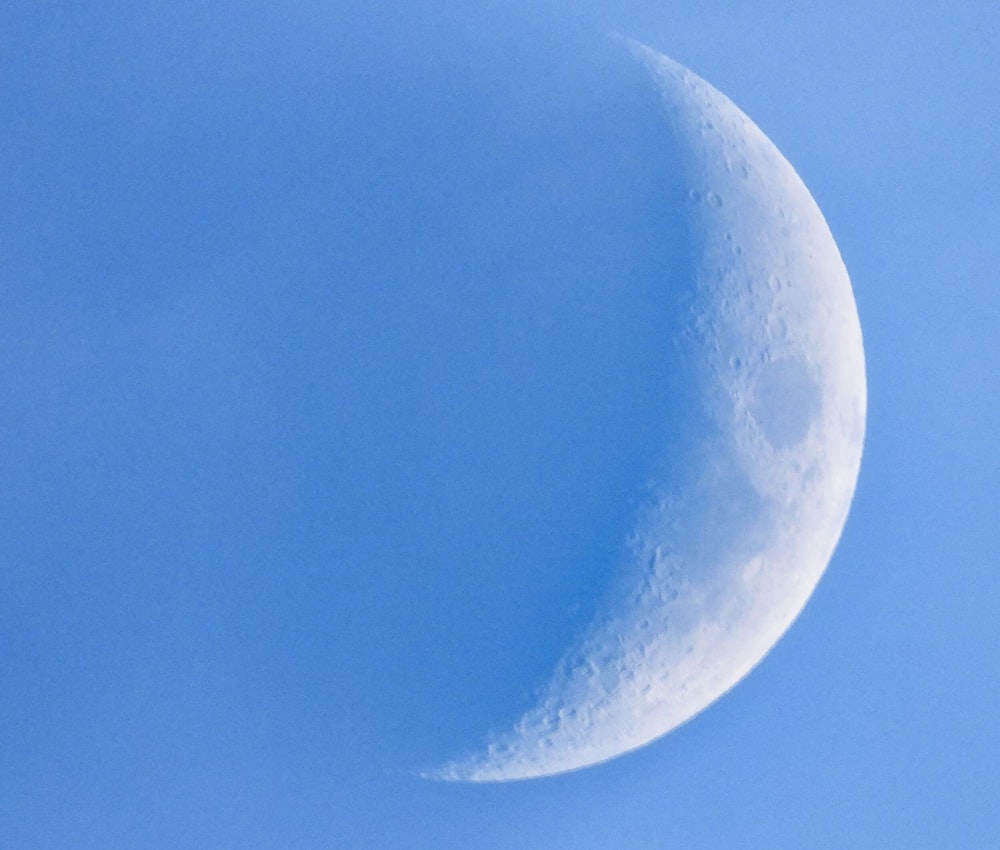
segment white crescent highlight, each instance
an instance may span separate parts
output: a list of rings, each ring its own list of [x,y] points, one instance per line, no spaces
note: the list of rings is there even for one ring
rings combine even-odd
[[[698,262],[684,349],[696,364],[705,430],[681,480],[661,481],[626,545],[619,586],[585,634],[559,664],[538,703],[510,731],[495,737],[482,751],[449,763],[426,776],[461,781],[503,781],[555,774],[602,762],[658,738],[694,716],[738,683],[775,644],[803,608],[831,558],[848,513],[860,465],[866,413],[866,386],[861,333],[850,281],[824,217],[797,174],[761,130],[726,97],[686,68],[642,45],[629,42],[633,55],[644,63],[662,94],[667,116],[685,157]]]

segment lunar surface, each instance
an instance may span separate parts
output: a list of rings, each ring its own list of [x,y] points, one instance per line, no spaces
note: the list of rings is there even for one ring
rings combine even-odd
[[[675,342],[696,367],[701,409],[691,413],[702,425],[683,473],[655,481],[624,548],[617,583],[592,623],[558,665],[536,705],[508,730],[486,741],[482,749],[425,774],[433,778],[466,781],[503,781],[555,774],[598,763],[644,745],[690,719],[738,683],[776,643],[803,608],[829,562],[847,517],[859,469],[865,425],[866,390],[861,333],[849,278],[824,218],[797,174],[771,142],[730,100],[684,67],[640,44],[627,44],[662,94],[664,114],[683,154],[696,259],[684,339]]]

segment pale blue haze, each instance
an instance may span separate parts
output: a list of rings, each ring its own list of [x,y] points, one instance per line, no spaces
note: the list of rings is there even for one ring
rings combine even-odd
[[[1000,15],[990,3],[922,3],[902,10],[868,4],[590,3],[32,3],[10,0],[0,11],[0,811],[0,848],[783,848],[988,847],[1000,832],[1000,573],[1000,548],[999,241]],[[658,275],[689,263],[671,141],[646,78],[605,37],[622,31],[687,64],[749,113],[796,167],[824,211],[854,282],[869,366],[868,438],[855,505],[833,562],[804,614],[759,668],[733,692],[671,736],[606,765],[547,780],[496,786],[442,785],[413,777],[523,711],[603,589],[662,445],[690,414],[684,387],[661,349],[674,323]]]

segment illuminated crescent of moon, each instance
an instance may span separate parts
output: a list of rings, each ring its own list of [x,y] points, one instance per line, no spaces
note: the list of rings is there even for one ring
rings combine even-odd
[[[686,68],[644,46],[629,41],[631,53],[645,65],[662,94],[666,113],[685,161],[697,262],[686,345],[698,364],[701,413],[708,424],[684,476],[655,485],[655,496],[641,513],[625,549],[619,585],[588,630],[563,658],[537,703],[508,732],[497,735],[478,753],[450,762],[427,776],[464,781],[503,781],[559,773],[598,763],[639,747],[684,723],[738,683],[780,639],[808,600],[831,557],[846,519],[858,475],[864,435],[866,388],[861,334],[850,281],[824,218],[802,181],[769,139],[730,100]]]

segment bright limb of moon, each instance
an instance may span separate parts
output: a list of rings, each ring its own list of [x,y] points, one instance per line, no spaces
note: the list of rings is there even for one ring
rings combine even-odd
[[[686,68],[640,44],[628,42],[633,55],[645,65],[659,89],[685,162],[698,260],[684,348],[699,370],[699,392],[706,428],[681,479],[658,483],[626,546],[619,584],[591,626],[560,662],[538,703],[508,732],[496,736],[482,751],[447,764],[427,776],[462,781],[502,781],[556,774],[605,761],[660,737],[700,712],[745,677],[782,636],[805,605],[833,554],[852,500],[862,452],[866,405],[866,387],[861,332],[848,275],[824,218],[802,181],[769,139],[730,100]]]

